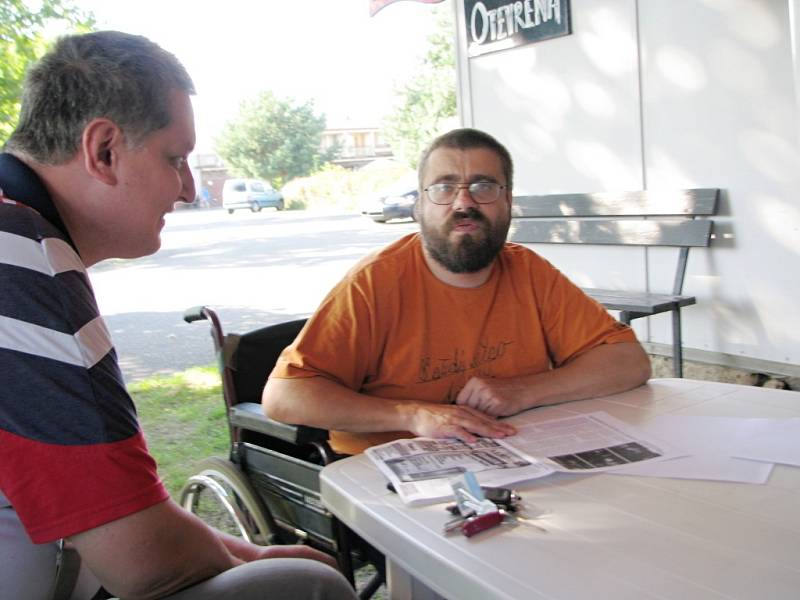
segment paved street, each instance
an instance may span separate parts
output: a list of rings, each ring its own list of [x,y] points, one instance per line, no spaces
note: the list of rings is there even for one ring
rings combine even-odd
[[[189,325],[182,321],[183,310],[191,306],[204,304],[217,309],[226,332],[244,331],[261,326],[310,314],[331,287],[362,256],[417,228],[414,222],[376,224],[362,216],[266,210],[259,213],[239,211],[231,215],[221,210],[197,210],[187,209],[168,214],[161,251],[152,256],[132,261],[107,261],[90,269],[101,312],[106,317],[126,379],[130,381],[157,373],[167,373],[213,362],[214,358],[207,327],[204,322]]]

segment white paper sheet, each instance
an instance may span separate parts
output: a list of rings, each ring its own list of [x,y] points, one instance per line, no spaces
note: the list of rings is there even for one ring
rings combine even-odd
[[[733,457],[742,456],[739,452],[749,438],[759,434],[768,436],[782,419],[771,419],[691,416],[682,415],[661,415],[637,426],[644,435],[666,439],[687,456],[659,462],[651,462],[634,465],[615,471],[615,474],[726,481],[757,484],[764,484],[773,470],[773,464]]]
[[[633,465],[613,472],[613,474],[686,479],[696,479],[745,483],[754,484],[764,484],[769,478],[774,466],[772,463],[741,459],[731,457],[708,455],[695,455],[641,465]]]
[[[741,441],[733,451],[733,455],[742,458],[800,466],[800,418],[790,418],[788,419],[767,419],[773,423],[762,428],[763,430]]]

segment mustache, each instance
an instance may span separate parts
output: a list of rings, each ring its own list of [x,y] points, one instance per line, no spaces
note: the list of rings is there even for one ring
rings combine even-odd
[[[469,219],[488,225],[489,221],[485,215],[473,207],[468,207],[468,208],[454,212],[448,219],[449,223],[447,224],[451,227],[455,226],[460,220]]]

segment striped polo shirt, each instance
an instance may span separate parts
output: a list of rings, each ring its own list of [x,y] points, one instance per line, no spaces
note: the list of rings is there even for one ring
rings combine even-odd
[[[168,498],[156,472],[155,462],[148,453],[130,396],[126,391],[107,327],[99,315],[87,272],[46,189],[34,172],[11,154],[0,154],[0,365],[0,499],[7,497],[35,544],[72,535],[144,509]]]

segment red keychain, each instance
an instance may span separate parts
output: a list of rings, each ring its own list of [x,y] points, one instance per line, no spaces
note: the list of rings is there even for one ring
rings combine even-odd
[[[482,531],[498,525],[503,521],[504,513],[500,511],[498,505],[486,498],[473,473],[467,472],[463,474],[463,479],[452,482],[452,486],[457,504],[455,510],[448,506],[449,511],[459,516],[446,523],[444,528],[446,533],[458,530],[466,537],[470,537]]]
[[[466,537],[470,537],[482,531],[498,525],[503,521],[504,516],[499,510],[497,511],[490,512],[467,519],[461,527],[461,531]]]

